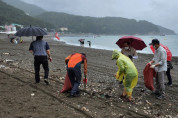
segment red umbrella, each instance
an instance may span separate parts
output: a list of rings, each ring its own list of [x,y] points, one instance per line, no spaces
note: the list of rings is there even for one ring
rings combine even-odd
[[[86,39],[80,39],[77,41],[84,41]]]
[[[161,46],[166,50],[167,56],[167,61],[171,61],[172,59],[172,54],[168,47],[163,45],[164,44],[160,44],[160,46]],[[150,45],[150,49],[151,49],[154,54],[155,52],[155,48],[154,50],[153,45]]]
[[[143,40],[140,38],[132,36],[123,36],[125,37],[121,37],[116,43],[120,48],[123,48],[123,44],[126,42],[130,42],[130,44],[133,48],[137,50],[141,50],[145,48],[146,47],[147,47]]]

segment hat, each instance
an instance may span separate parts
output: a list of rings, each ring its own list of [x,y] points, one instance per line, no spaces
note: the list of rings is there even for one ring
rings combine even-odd
[[[153,39],[151,43],[148,45],[160,44],[160,43],[158,39]]]
[[[117,59],[118,59],[120,52],[118,50],[114,50],[112,54],[112,60]]]

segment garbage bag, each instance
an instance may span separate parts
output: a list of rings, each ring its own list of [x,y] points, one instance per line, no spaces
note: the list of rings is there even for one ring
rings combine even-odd
[[[143,71],[144,79],[144,83],[146,87],[147,88],[152,91],[154,91],[154,83],[153,78],[156,77],[156,73],[154,69],[150,68],[151,64],[148,63],[145,67]]]
[[[61,91],[61,93],[67,92],[68,91],[72,89],[72,85],[68,76],[68,73],[66,73],[66,75],[63,87]]]

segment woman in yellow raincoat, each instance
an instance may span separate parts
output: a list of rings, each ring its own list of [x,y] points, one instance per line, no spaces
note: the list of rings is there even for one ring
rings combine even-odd
[[[131,101],[132,99],[132,93],[133,89],[136,85],[138,81],[138,72],[134,64],[131,60],[131,59],[124,55],[120,52],[116,50],[114,50],[112,54],[112,60],[114,59],[118,60],[116,62],[117,67],[118,65],[118,70],[115,76],[116,76],[116,79],[120,81],[123,81],[124,88],[123,95],[122,93],[121,97],[128,97],[128,100]]]

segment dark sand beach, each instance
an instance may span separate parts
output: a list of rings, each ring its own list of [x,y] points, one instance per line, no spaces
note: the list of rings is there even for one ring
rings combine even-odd
[[[49,61],[50,71],[50,85],[46,86],[43,80],[43,70],[41,66],[41,81],[39,84],[35,84],[33,65],[33,55],[29,53],[28,49],[31,41],[31,37],[24,37],[24,43],[20,44],[11,44],[6,35],[0,35],[0,106],[0,118],[62,118],[60,117],[73,118],[93,117],[102,118],[129,118],[152,117],[154,118],[159,117],[174,118],[178,117],[178,57],[173,57],[173,63],[174,69],[170,71],[173,79],[173,87],[166,87],[166,98],[162,100],[158,100],[149,90],[145,88],[143,79],[143,70],[146,64],[152,59],[153,55],[151,54],[138,54],[139,58],[134,61],[139,73],[139,81],[133,92],[133,96],[135,99],[134,103],[123,101],[120,96],[124,87],[114,78],[117,68],[115,60],[111,60],[112,51],[103,50],[88,48],[67,45],[62,42],[53,41],[50,36],[45,36],[45,40],[49,43],[51,49],[51,53],[53,60],[51,64]],[[81,91],[81,96],[76,98],[67,98],[68,93],[59,93],[62,88],[66,72],[64,60],[68,55],[77,52],[81,52],[86,53],[88,61],[88,83],[85,91],[83,83],[80,87]]]

